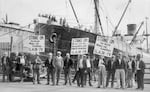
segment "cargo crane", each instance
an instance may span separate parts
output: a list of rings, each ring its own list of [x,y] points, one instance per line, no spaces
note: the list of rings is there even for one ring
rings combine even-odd
[[[144,21],[142,21],[137,31],[133,37],[130,43],[130,45],[133,45],[133,43],[135,40],[137,36],[137,35],[139,32],[144,23]]]
[[[71,0],[69,0],[69,2],[73,11],[75,17],[79,27],[80,27],[80,24],[76,13],[72,3]]]
[[[125,10],[124,10],[122,15],[116,27],[115,28],[114,32],[113,30],[113,35],[111,36],[115,36],[116,34],[116,32],[124,16],[128,8],[130,3],[131,3],[131,0],[129,0],[127,6],[125,8]]]

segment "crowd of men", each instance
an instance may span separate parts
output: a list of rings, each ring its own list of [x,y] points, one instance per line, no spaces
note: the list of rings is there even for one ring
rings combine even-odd
[[[45,66],[47,70],[47,81],[46,85],[48,85],[52,84],[53,86],[58,85],[59,85],[59,81],[62,74],[64,74],[64,85],[67,85],[68,81],[70,86],[71,85],[76,82],[78,87],[82,87],[86,86],[87,79],[88,81],[89,86],[93,86],[91,81],[97,81],[97,88],[105,88],[109,87],[109,83],[111,78],[111,83],[110,87],[113,88],[119,89],[120,88],[124,89],[127,88],[132,88],[136,80],[137,85],[137,89],[143,90],[144,88],[144,81],[143,83],[144,75],[145,63],[142,61],[140,53],[136,55],[138,56],[124,56],[121,52],[116,55],[112,55],[112,57],[96,56],[95,55],[91,57],[89,54],[85,55],[78,55],[76,59],[71,58],[69,53],[66,53],[66,55],[63,59],[62,54],[59,50],[54,58],[53,53],[49,53],[44,62],[41,60],[40,55],[37,54],[35,59],[30,63],[33,76],[33,84],[35,84],[37,79],[37,84],[41,84],[40,79],[40,74],[41,64]],[[11,71],[13,71],[12,66],[12,60],[7,55],[5,53],[1,60],[2,67],[3,81],[4,82],[5,81],[5,77],[7,77],[7,81],[11,81]],[[24,80],[24,67],[26,63],[25,55],[21,54],[16,59],[17,63],[20,67],[20,81],[23,82]],[[74,71],[74,73],[75,71],[74,78],[72,78],[73,73],[71,72]],[[115,79],[116,81],[116,86],[115,83]]]

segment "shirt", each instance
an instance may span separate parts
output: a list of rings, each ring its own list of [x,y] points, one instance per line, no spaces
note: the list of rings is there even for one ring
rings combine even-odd
[[[98,67],[103,66],[104,66],[104,62],[101,58],[99,61]]]
[[[80,59],[79,62],[78,66],[79,64],[79,68],[83,68],[83,59]]]
[[[60,55],[59,58],[57,55],[55,65],[57,68],[62,68],[63,66],[62,61],[63,63],[63,59]]]
[[[111,70],[113,67],[113,63],[115,62],[111,61]]]
[[[121,64],[121,59],[119,59],[119,64]]]
[[[3,63],[6,64],[7,62],[6,61],[6,57],[4,57],[3,61],[4,59]]]
[[[52,58],[47,59],[49,60],[49,65],[51,63],[52,59]]]
[[[137,61],[137,67],[136,65],[137,70],[140,70],[139,65],[140,61]]]
[[[87,59],[86,62],[87,68],[91,68],[91,64],[89,59]]]
[[[25,59],[24,58],[20,58],[20,63],[23,65],[25,65]]]
[[[130,60],[128,63],[128,68],[131,69],[132,69],[132,62]]]

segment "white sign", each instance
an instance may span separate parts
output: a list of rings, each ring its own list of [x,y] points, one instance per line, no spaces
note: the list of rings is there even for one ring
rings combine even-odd
[[[88,54],[88,48],[89,42],[89,38],[73,38],[71,44],[71,55],[75,55]]]
[[[114,40],[113,40],[110,38],[103,37],[97,36],[97,37],[94,49],[93,53],[99,55],[106,56],[107,57],[111,57],[113,52],[114,46]]]
[[[29,51],[32,52],[45,52],[45,36],[43,35],[31,35],[33,36],[29,36],[29,44],[28,42],[29,46]]]

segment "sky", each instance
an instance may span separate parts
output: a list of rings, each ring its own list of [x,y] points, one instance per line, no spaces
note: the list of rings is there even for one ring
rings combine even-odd
[[[77,26],[77,25],[73,12],[69,3],[69,0],[0,0],[0,22],[2,22],[2,18],[5,18],[6,13],[8,17],[8,20],[12,22],[16,22],[22,25],[23,26],[33,22],[33,19],[37,18],[39,13],[45,14],[49,14],[54,15],[58,17],[61,17],[66,18],[68,23],[73,26]],[[118,22],[122,14],[124,9],[126,6],[128,2],[128,0],[99,0],[100,4],[99,13],[100,11],[100,17],[102,22],[102,26],[104,30],[104,34],[107,35],[111,35],[111,34]],[[150,17],[150,0],[132,0],[131,4],[130,4],[128,9],[118,29],[122,31],[119,31],[124,34],[126,33],[127,29],[126,25],[132,23],[138,24],[136,25],[139,26],[142,21],[145,21],[145,17]],[[94,27],[94,5],[93,0],[72,0],[72,2],[76,12],[79,19],[80,24],[84,25],[86,27],[91,28],[89,27]],[[141,35],[145,29],[145,25],[142,26],[140,33]],[[110,21],[106,20],[106,16],[107,16]],[[148,19],[148,25],[150,25],[150,21]],[[150,27],[148,28],[149,30],[150,28]]]

